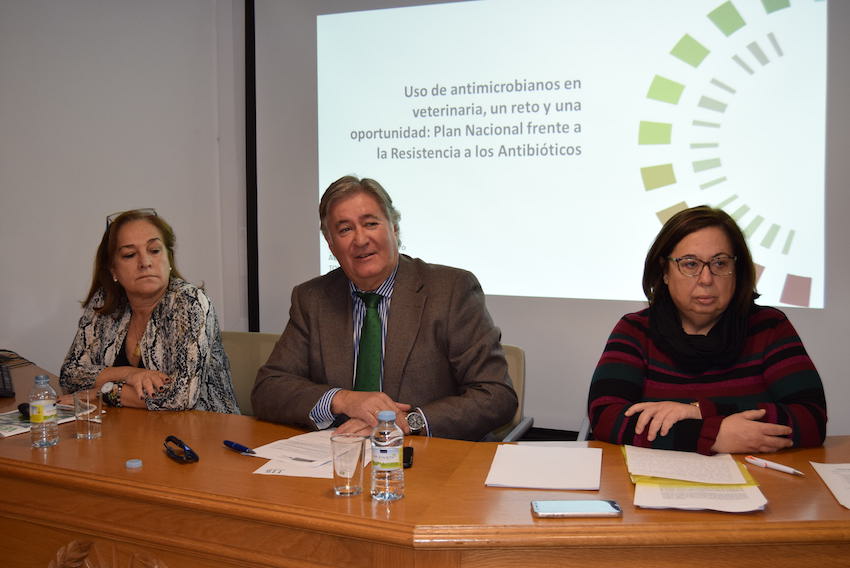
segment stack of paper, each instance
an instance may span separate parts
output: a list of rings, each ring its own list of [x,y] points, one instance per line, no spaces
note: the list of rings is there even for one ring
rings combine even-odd
[[[511,445],[499,445],[495,455],[485,482],[486,486],[544,489],[599,490],[602,452],[601,448],[571,448],[547,446],[543,447]]]
[[[635,484],[634,504],[639,507],[650,508],[669,508],[695,510],[705,509],[726,512],[746,512],[764,509],[767,501],[746,469],[728,454],[706,456],[694,453],[652,449],[624,446],[624,452],[629,472]]]
[[[320,430],[273,442],[254,449],[254,456],[271,460],[253,472],[258,474],[324,478],[333,478],[333,470],[330,440],[333,430]]]
[[[28,432],[30,431],[30,422],[17,410],[0,413],[0,437],[6,437]],[[75,420],[73,408],[70,409],[62,407],[57,407],[57,422],[61,424]]]

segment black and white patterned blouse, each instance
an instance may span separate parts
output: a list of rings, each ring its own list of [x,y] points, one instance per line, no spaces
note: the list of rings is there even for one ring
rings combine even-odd
[[[153,311],[140,342],[141,359],[144,368],[162,372],[172,379],[163,390],[145,400],[148,410],[178,410],[193,409],[226,413],[239,413],[231,379],[229,361],[221,343],[219,324],[212,303],[203,290],[181,279],[171,278],[165,294]],[[112,314],[98,314],[93,310],[103,304],[103,294],[100,290],[84,309],[75,338],[61,369],[60,384],[67,393],[92,387],[103,369],[112,366],[123,347],[131,315],[130,306],[126,305]]]

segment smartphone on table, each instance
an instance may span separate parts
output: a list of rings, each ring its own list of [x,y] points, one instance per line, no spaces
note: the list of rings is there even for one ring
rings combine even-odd
[[[540,500],[531,502],[532,512],[535,517],[546,518],[591,517],[616,517],[622,515],[622,510],[616,501],[597,499],[595,500]]]

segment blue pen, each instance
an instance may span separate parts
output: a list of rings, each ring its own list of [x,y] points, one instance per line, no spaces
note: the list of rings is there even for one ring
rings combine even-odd
[[[223,440],[224,445],[233,450],[240,453],[255,454],[254,450],[238,443],[227,440]]]

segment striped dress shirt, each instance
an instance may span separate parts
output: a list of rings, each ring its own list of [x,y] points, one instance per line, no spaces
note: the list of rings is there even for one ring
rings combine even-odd
[[[381,384],[383,379],[383,368],[388,316],[398,265],[391,274],[374,292],[382,296],[378,306],[378,310],[381,321],[382,341]],[[365,291],[359,290],[353,282],[349,281],[349,288],[352,298],[352,304],[354,365],[352,374],[352,378],[357,367],[358,350],[361,332],[366,310],[366,304],[356,293]],[[310,413],[310,417],[319,429],[328,428],[336,418],[331,411],[331,401],[340,388],[332,388],[321,397]]]

